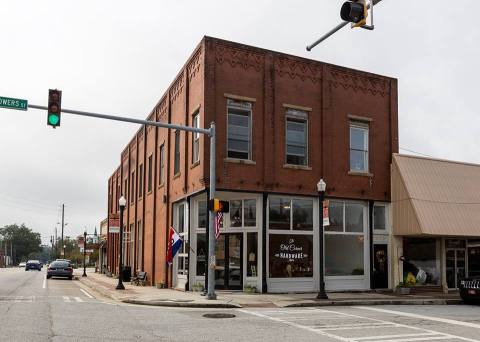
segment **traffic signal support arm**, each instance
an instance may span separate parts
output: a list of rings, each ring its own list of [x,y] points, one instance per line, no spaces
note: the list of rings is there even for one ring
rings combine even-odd
[[[334,28],[327,33],[321,37],[316,41],[310,45],[307,46],[305,50],[310,51],[315,47],[325,40],[344,27],[350,23],[346,21],[343,21]],[[373,0],[373,6],[374,6],[381,2],[383,0]],[[368,4],[367,8],[369,9],[370,7]]]

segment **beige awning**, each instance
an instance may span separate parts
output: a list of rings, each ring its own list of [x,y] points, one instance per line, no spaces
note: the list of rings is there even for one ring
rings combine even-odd
[[[480,237],[480,165],[394,154],[392,166],[392,187],[393,235],[459,236]]]

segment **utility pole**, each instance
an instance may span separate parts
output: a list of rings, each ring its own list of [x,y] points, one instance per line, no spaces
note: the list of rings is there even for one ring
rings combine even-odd
[[[65,253],[64,236],[64,204],[62,204],[62,220],[61,225],[62,223],[61,238],[61,244],[63,252],[63,256],[61,257],[65,258]]]
[[[55,253],[54,257],[55,259],[58,258],[58,240],[57,233],[57,229],[55,226]]]

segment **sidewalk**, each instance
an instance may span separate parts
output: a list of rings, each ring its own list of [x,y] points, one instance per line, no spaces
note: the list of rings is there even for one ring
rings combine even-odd
[[[334,306],[375,305],[435,305],[458,304],[462,302],[458,294],[426,293],[410,295],[399,295],[392,293],[360,292],[356,293],[328,293],[329,300],[316,300],[316,293],[286,294],[249,294],[238,291],[216,291],[217,300],[208,300],[198,292],[186,292],[169,289],[160,289],[150,286],[136,286],[124,282],[125,290],[114,290],[119,280],[97,273],[87,272],[88,277],[81,277],[81,271],[74,272],[81,283],[104,296],[120,302],[145,305],[176,307],[207,308],[275,307],[301,307]]]

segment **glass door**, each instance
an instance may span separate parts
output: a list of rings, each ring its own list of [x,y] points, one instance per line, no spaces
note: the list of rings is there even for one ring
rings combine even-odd
[[[446,249],[446,270],[447,282],[448,288],[454,289],[459,287],[460,281],[465,278],[466,274],[466,267],[465,269],[466,262],[465,249]]]
[[[223,289],[241,290],[243,286],[243,255],[242,251],[243,241],[243,234],[221,234],[216,243],[216,259],[215,280],[216,288]]]

